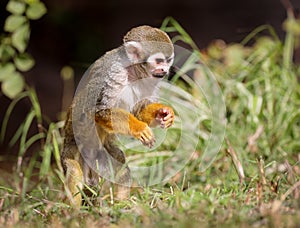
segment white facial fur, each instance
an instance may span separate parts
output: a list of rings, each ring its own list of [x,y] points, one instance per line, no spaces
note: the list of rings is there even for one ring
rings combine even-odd
[[[153,76],[156,76],[161,77],[169,73],[169,70],[173,62],[174,53],[172,56],[168,57],[166,57],[163,53],[159,52],[152,55],[147,59],[147,62],[150,66],[150,71]]]

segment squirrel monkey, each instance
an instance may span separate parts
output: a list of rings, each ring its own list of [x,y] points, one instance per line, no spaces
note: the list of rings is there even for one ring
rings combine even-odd
[[[125,155],[115,144],[116,134],[121,134],[131,136],[141,141],[145,146],[152,147],[155,141],[155,137],[150,127],[159,125],[162,129],[170,127],[174,121],[174,112],[172,108],[149,99],[142,99],[138,97],[145,90],[153,91],[155,86],[164,76],[168,75],[174,56],[174,47],[168,35],[159,29],[148,26],[139,26],[130,30],[123,38],[124,44],[120,47],[108,52],[92,65],[88,74],[88,81],[84,84],[85,89],[79,98],[74,97],[71,107],[69,108],[64,129],[65,134],[64,145],[61,155],[62,165],[66,174],[65,184],[71,203],[77,207],[81,205],[82,198],[81,191],[85,185],[97,185],[101,176],[108,172],[108,162],[107,156],[113,158],[113,165],[118,166],[117,171],[118,183],[128,186],[118,188],[116,197],[123,198],[128,192],[131,185],[130,171],[125,162]],[[148,78],[155,82],[138,87],[133,96],[142,100],[135,100],[124,98],[122,102],[127,104],[126,108],[116,105],[124,89],[133,86],[139,80]],[[82,117],[89,119],[95,127],[97,134],[87,133],[81,141],[77,139],[74,124],[81,125],[79,133],[84,134],[91,131],[88,125],[81,121]],[[101,175],[87,164],[85,155],[81,151],[93,151],[88,155],[88,159],[100,161],[99,166]],[[95,141],[95,136],[100,143],[96,146],[91,146],[90,141]],[[89,115],[84,107],[93,106]],[[96,97],[93,102],[89,99],[90,95]],[[74,109],[79,110],[79,115],[74,115]]]

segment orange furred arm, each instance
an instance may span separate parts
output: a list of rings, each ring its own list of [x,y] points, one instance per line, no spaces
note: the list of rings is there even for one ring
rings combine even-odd
[[[160,124],[162,128],[166,128],[172,125],[174,120],[174,112],[172,108],[163,104],[157,103],[151,103],[138,113],[137,118],[142,121],[153,127],[159,124]]]
[[[146,123],[138,119],[131,114],[126,111],[122,109],[116,109],[109,109],[103,110],[96,112],[95,116],[95,120],[96,124],[100,126],[104,130],[109,133],[118,134],[123,134],[132,136],[138,139],[145,145],[151,147],[154,143],[155,139],[152,131]]]

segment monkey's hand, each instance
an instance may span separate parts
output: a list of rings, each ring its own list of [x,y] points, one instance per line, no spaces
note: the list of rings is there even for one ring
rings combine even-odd
[[[161,128],[168,128],[173,124],[174,120],[174,113],[173,109],[167,106],[164,107],[159,109],[157,112],[155,120],[157,121]]]
[[[137,121],[132,122],[131,120],[129,123],[130,131],[133,136],[141,141],[144,145],[149,147],[150,148],[154,145],[155,141],[155,138],[153,133],[150,127],[145,123],[137,120]]]
[[[148,105],[138,113],[137,118],[142,121],[146,123],[151,127],[156,127],[154,126],[160,125],[160,127],[165,129],[169,127],[173,124],[175,115],[173,110],[171,107],[158,103],[152,103]]]

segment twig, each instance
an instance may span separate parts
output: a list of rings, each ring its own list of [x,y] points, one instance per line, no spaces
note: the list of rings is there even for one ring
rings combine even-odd
[[[267,185],[267,183],[264,170],[264,161],[261,156],[260,156],[258,160],[258,165],[260,176],[261,182],[263,186]]]
[[[38,214],[45,218],[46,217],[45,214],[44,214],[40,211],[34,208],[33,211],[34,211]]]
[[[228,149],[226,150],[227,154],[229,154],[233,163],[237,173],[239,177],[240,183],[242,184],[245,178],[243,166],[242,165],[236,154],[236,153],[231,144],[229,140],[227,139],[229,138],[226,138],[226,142],[228,146]]]
[[[293,168],[289,163],[287,159],[286,161],[285,159],[284,164],[287,170],[287,179],[290,184],[294,183],[295,181],[295,175],[294,173]]]
[[[261,124],[260,127],[259,125],[255,133],[252,135],[248,137],[248,147],[247,145],[248,149],[252,152],[255,152],[256,148],[255,145],[257,140],[261,135],[263,132],[264,128]]]
[[[273,213],[274,214],[279,210],[282,205],[283,201],[285,201],[288,196],[294,191],[298,188],[300,187],[300,181],[297,182],[290,188],[286,191],[286,193],[281,196],[280,200],[274,200],[273,204],[272,202],[272,206],[271,210]]]
[[[281,201],[284,201],[288,196],[289,195],[298,188],[300,187],[300,181],[296,182],[291,188],[289,188],[287,192],[281,196]]]
[[[256,192],[257,201],[258,205],[261,205],[263,201],[263,188],[262,183],[258,181],[257,183]]]
[[[111,205],[114,205],[114,198],[113,191],[112,187],[109,188],[110,196],[110,201]]]

